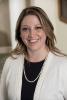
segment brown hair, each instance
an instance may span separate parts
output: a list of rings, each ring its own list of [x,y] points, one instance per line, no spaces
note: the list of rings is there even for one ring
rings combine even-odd
[[[55,45],[56,39],[55,35],[54,34],[54,28],[47,15],[44,11],[44,9],[43,11],[40,7],[30,6],[32,7],[25,8],[21,13],[19,17],[16,25],[16,29],[15,34],[16,32],[15,37],[17,41],[18,42],[16,48],[11,52],[14,54],[18,54],[16,55],[24,53],[25,55],[27,53],[27,49],[20,36],[20,30],[21,22],[24,18],[25,16],[30,15],[36,15],[38,18],[45,32],[47,37],[46,40],[46,44],[50,51],[54,53],[57,53],[62,54],[59,49],[57,49]]]

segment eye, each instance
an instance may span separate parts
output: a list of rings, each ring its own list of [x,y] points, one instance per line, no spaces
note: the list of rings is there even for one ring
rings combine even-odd
[[[27,31],[28,29],[29,28],[24,27],[20,29],[23,31]]]
[[[36,30],[39,30],[43,28],[40,26],[35,27]]]

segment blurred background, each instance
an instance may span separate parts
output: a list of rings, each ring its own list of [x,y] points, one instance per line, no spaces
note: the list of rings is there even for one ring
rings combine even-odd
[[[59,0],[4,0],[0,0],[0,68],[2,68],[4,60],[8,54],[10,50],[11,51],[14,47],[15,49],[16,44],[15,37],[15,28],[17,19],[20,13],[25,7],[32,6],[38,6],[42,8],[46,12],[49,17],[49,18],[53,24],[55,31],[54,29],[55,36],[56,34],[57,41],[56,46],[65,53],[67,53],[67,23],[60,20],[61,18],[59,16],[60,11],[59,13],[60,6],[59,1]],[[65,3],[66,5],[67,8],[67,3]],[[64,1],[62,0],[60,0],[60,1]],[[67,0],[65,0],[66,2]]]

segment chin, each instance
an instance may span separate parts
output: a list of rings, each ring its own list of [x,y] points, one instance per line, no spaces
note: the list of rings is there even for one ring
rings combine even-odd
[[[28,47],[29,50],[34,51],[38,51],[40,48],[35,47],[31,46],[33,47]]]

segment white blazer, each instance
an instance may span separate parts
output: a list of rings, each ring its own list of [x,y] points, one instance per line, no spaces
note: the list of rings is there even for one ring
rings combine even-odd
[[[57,56],[50,52],[49,53],[48,57],[46,61],[45,63],[44,61],[43,69],[40,76],[39,80],[38,80],[34,94],[34,96],[33,100],[67,100],[67,59],[65,57],[61,57]],[[6,60],[2,73],[1,77],[0,86],[0,100],[21,100],[21,94],[22,80],[22,76],[24,64],[24,56],[21,55],[16,58],[18,59],[14,59],[10,57]]]

